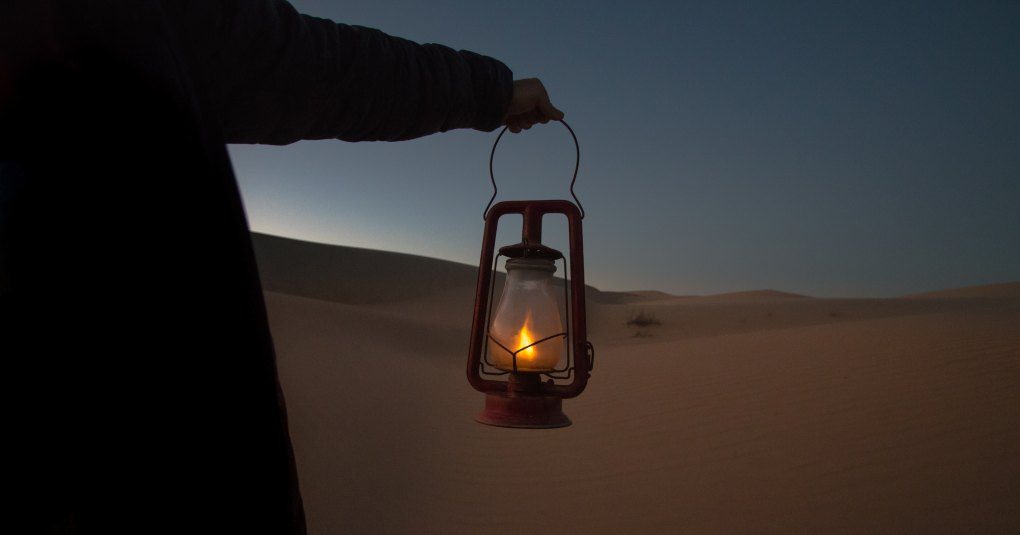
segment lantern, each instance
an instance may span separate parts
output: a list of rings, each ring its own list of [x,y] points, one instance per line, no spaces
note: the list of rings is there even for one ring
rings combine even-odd
[[[585,388],[593,366],[594,349],[586,337],[586,325],[582,230],[583,209],[573,190],[579,164],[579,145],[572,129],[561,121],[574,139],[577,156],[570,192],[576,204],[566,200],[541,200],[507,201],[491,205],[498,192],[492,170],[495,149],[506,128],[497,137],[490,156],[490,177],[495,191],[484,214],[485,221],[467,368],[468,380],[475,389],[485,394],[485,408],[475,419],[479,422],[500,427],[548,428],[568,426],[571,422],[562,410],[562,399],[577,397]],[[562,214],[568,221],[569,259],[559,251],[542,244],[542,221],[545,214]],[[523,218],[521,242],[494,249],[499,219],[507,214],[520,214]],[[498,304],[493,306],[494,276],[500,257],[505,257],[506,282]],[[560,290],[553,276],[560,265],[563,269],[562,307],[557,298]]]

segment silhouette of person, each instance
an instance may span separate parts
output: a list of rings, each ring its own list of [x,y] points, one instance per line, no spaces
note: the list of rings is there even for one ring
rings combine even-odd
[[[374,30],[301,15],[283,0],[118,1],[6,0],[0,10],[0,347],[11,410],[6,436],[26,477],[13,483],[24,503],[17,511],[36,531],[70,533],[159,532],[304,533],[304,520],[273,348],[245,213],[224,143],[288,144],[302,139],[403,140],[457,128],[490,131],[506,123],[513,132],[560,117],[538,79],[513,81],[511,70],[495,59],[434,44],[421,45]]]

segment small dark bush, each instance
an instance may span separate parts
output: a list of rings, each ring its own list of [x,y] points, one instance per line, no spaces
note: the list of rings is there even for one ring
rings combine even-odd
[[[661,323],[654,314],[646,312],[642,309],[631,314],[630,318],[627,322],[627,326],[643,327],[647,327],[655,325],[661,325]]]

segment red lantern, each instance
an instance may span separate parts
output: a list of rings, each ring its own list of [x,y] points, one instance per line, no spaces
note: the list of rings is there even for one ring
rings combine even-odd
[[[542,428],[564,427],[572,423],[562,411],[562,399],[579,396],[586,386],[594,360],[594,347],[587,341],[582,229],[583,209],[573,190],[579,164],[579,145],[572,129],[563,121],[574,140],[577,156],[570,192],[577,204],[564,200],[505,201],[492,205],[497,192],[492,166],[495,149],[506,128],[497,137],[490,156],[490,171],[494,192],[484,215],[485,223],[467,368],[468,380],[473,387],[486,395],[485,408],[475,419],[482,423],[501,427]],[[568,220],[569,260],[561,252],[542,244],[542,222],[544,214],[562,214]],[[496,255],[495,242],[499,219],[506,214],[522,214],[522,242],[501,247]],[[493,314],[494,276],[500,256],[506,257],[507,280],[500,301]],[[563,308],[557,301],[553,275],[559,265],[563,265]]]

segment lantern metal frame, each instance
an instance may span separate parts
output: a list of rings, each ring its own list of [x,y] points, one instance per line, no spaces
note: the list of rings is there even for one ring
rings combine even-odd
[[[483,365],[480,370],[481,375],[498,376],[519,372],[517,365],[517,354],[527,349],[537,346],[542,343],[559,338],[568,338],[569,332],[565,331],[544,337],[516,350],[510,349],[504,345],[486,329],[486,338],[494,343],[511,355],[512,369],[507,371],[488,360],[488,344],[484,344],[482,350],[482,363],[487,366],[501,370],[497,372],[487,371]],[[573,370],[571,352],[568,346],[567,361],[563,368],[554,368],[548,371],[538,373],[554,379],[569,379]],[[567,318],[567,326],[570,322],[569,303],[568,285],[565,274],[564,288],[564,296],[565,314]],[[493,277],[489,291],[489,304],[494,304],[495,277]],[[492,272],[495,272],[501,255],[512,259],[501,250],[494,259]],[[559,260],[563,260],[564,268],[564,274],[566,271],[566,259],[559,253]],[[558,376],[553,374],[566,372],[566,376]],[[491,318],[485,323],[491,327]]]
[[[594,347],[587,339],[584,273],[582,220],[585,213],[573,190],[579,164],[579,146],[571,128],[563,122],[574,138],[577,156],[570,192],[577,204],[564,200],[535,200],[505,201],[492,205],[497,191],[491,164],[496,146],[506,129],[499,134],[490,157],[490,171],[494,192],[483,216],[485,220],[467,366],[467,378],[472,387],[486,395],[485,409],[475,419],[481,423],[502,427],[547,428],[568,426],[572,422],[562,411],[562,400],[579,396],[585,388],[594,364]],[[493,304],[495,275],[500,256],[511,258],[542,258],[554,261],[561,260],[564,266],[564,302],[567,331],[546,336],[524,348],[513,350],[494,340],[502,348],[512,354],[512,370],[490,371],[484,367],[497,368],[487,359],[491,310]],[[561,337],[566,339],[567,355],[564,367],[541,372],[517,371],[516,354],[525,349]],[[541,243],[543,217],[548,214],[560,214],[566,217],[569,242],[569,262],[563,254]],[[500,248],[497,255],[495,242],[500,217],[519,213],[523,219],[521,242]],[[507,381],[488,379],[482,376],[509,376]],[[564,385],[555,380],[571,380]]]

